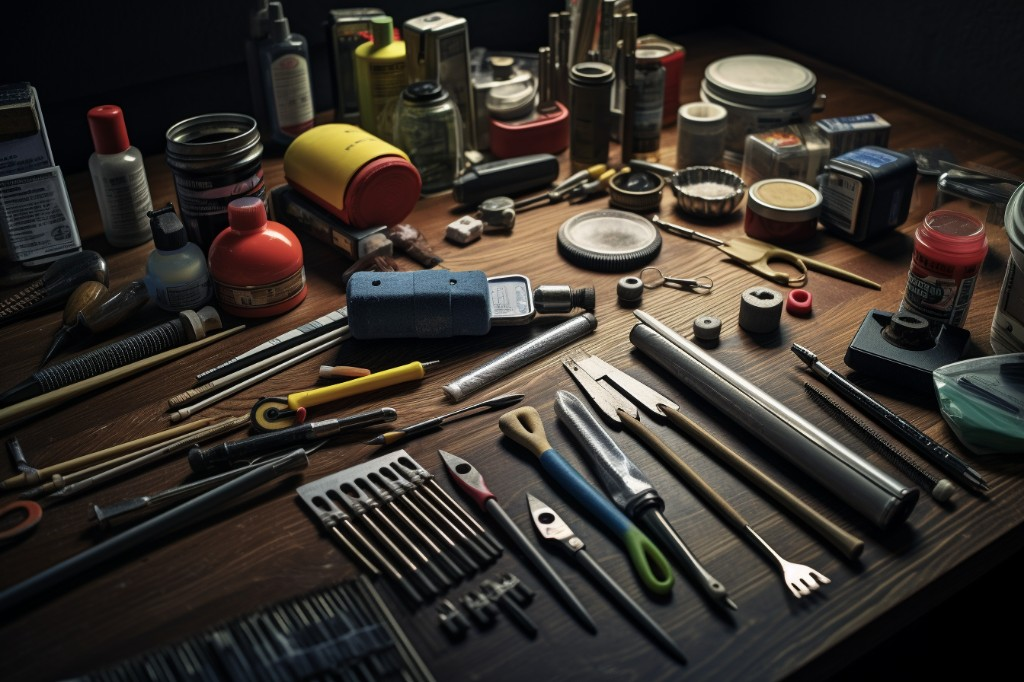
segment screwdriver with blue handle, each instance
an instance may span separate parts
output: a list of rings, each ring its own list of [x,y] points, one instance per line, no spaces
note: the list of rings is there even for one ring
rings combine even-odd
[[[734,610],[738,607],[729,596],[724,586],[706,570],[663,514],[664,502],[642,472],[611,438],[581,400],[571,393],[561,390],[556,393],[555,411],[560,421],[580,442],[615,504],[630,518],[634,519],[660,541],[678,563],[717,606]]]
[[[499,418],[499,427],[504,434],[536,455],[543,469],[555,479],[561,486],[590,511],[625,545],[628,555],[644,586],[656,595],[664,595],[670,592],[674,582],[674,575],[669,563],[656,544],[627,516],[606,497],[577,472],[548,442],[540,415],[536,409],[529,405],[507,412]]]
[[[497,501],[494,493],[490,491],[479,471],[466,460],[440,449],[439,454],[456,483],[475,500],[477,504],[493,518],[515,542],[520,550],[530,559],[533,565],[549,583],[573,615],[579,620],[592,632],[597,632],[596,624],[586,609],[577,597],[538,550],[532,545]]]

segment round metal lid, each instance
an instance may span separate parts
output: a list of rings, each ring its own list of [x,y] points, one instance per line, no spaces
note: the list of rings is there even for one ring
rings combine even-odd
[[[618,272],[634,270],[651,262],[659,254],[662,243],[661,235],[652,223],[640,215],[616,209],[599,209],[578,214],[562,224],[557,234],[558,252],[570,262],[582,268],[604,272]]]
[[[705,85],[712,93],[738,104],[761,106],[781,106],[799,104],[813,99],[816,82],[815,74],[801,65],[786,59],[763,55],[739,55],[716,60],[705,69]]]

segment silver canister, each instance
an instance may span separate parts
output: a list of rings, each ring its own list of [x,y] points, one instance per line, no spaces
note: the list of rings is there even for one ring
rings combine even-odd
[[[1019,353],[1024,351],[1024,184],[1021,184],[1013,193],[1006,207],[1004,222],[1010,246],[1010,253],[991,328],[990,343],[994,352],[998,354]]]
[[[581,62],[572,67],[569,78],[570,88],[570,158],[573,172],[608,161],[611,126],[611,91],[615,76],[614,69],[609,65],[599,62]]]
[[[805,67],[790,60],[766,55],[748,54],[728,57],[712,62],[705,70],[700,89],[700,100],[721,105],[728,110],[728,122],[725,142],[726,154],[742,159],[746,135],[752,133],[810,120],[817,103],[816,85],[817,81],[815,74]]]
[[[255,196],[265,201],[266,191],[261,161],[263,148],[255,119],[247,115],[231,113],[216,113],[192,117],[173,125],[166,133],[166,161],[172,172],[180,217],[192,241],[206,251],[216,236],[228,226],[227,205],[240,197]]]
[[[445,88],[435,81],[419,81],[409,85],[402,91],[396,115],[393,139],[396,146],[408,154],[412,163],[420,173],[423,194],[430,194],[450,189],[461,169],[463,154],[462,122],[458,108]]]

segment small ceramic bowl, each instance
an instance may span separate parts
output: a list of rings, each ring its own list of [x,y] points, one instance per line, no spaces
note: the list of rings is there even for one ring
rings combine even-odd
[[[671,177],[670,181],[680,209],[687,214],[707,218],[724,218],[737,210],[745,195],[746,185],[737,174],[725,169],[711,166],[693,166],[676,171]]]

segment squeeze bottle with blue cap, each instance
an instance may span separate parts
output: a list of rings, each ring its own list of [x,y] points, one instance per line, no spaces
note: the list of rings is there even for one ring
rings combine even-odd
[[[148,212],[155,249],[147,259],[145,283],[150,296],[161,309],[172,311],[197,310],[213,297],[213,285],[207,265],[206,257],[199,246],[189,240],[185,227],[175,212],[172,204],[168,203],[164,208]]]

